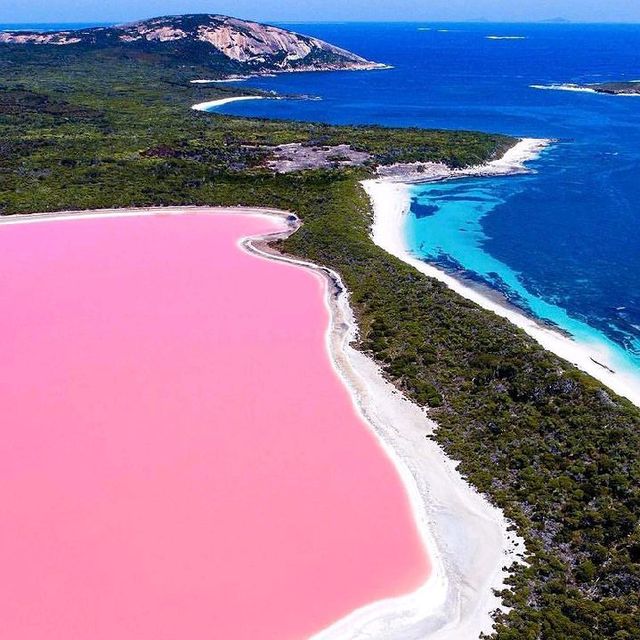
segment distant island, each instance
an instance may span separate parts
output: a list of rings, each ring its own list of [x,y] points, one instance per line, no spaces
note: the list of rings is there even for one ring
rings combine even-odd
[[[164,63],[209,65],[224,74],[302,71],[354,70],[371,70],[385,67],[348,51],[318,39],[273,26],[215,14],[188,15],[160,17],[123,25],[47,32],[35,31],[12,31],[0,32],[0,44],[15,45],[51,45],[68,47],[72,49],[98,51],[120,57],[147,58],[151,56],[161,58]]]
[[[590,89],[598,93],[617,95],[640,95],[640,81],[627,81],[623,82],[611,82],[582,85],[576,85],[582,88]]]

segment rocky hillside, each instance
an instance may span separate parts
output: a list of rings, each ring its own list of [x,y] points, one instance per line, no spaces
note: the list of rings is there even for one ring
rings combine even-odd
[[[636,81],[629,81],[625,82],[614,82],[600,83],[584,85],[584,87],[594,90],[598,93],[602,93],[614,95],[640,95],[640,82]]]
[[[78,48],[117,49],[135,53],[151,53],[170,54],[185,62],[223,66],[225,71],[253,71],[369,70],[382,67],[355,54],[320,40],[276,27],[219,15],[202,14],[164,17],[118,26],[54,32],[32,32],[26,31],[0,32],[0,44],[29,45],[52,45]]]

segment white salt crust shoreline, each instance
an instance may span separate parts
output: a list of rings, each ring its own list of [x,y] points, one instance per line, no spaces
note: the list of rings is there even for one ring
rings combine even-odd
[[[308,262],[288,258],[272,251],[265,241],[290,235],[300,226],[289,213],[267,209],[178,207],[168,208],[93,211],[17,216],[2,220],[0,225],[109,216],[135,216],[147,214],[178,215],[182,213],[268,215],[286,219],[289,225],[288,231],[242,239],[239,244],[246,250],[265,259],[284,261],[298,267],[309,268],[323,277],[325,284],[325,303],[330,312],[330,325],[325,335],[328,354],[337,373],[349,390],[355,407],[395,466],[406,489],[417,526],[430,560],[431,572],[424,585],[411,594],[372,603],[359,609],[313,636],[312,640],[473,640],[492,629],[491,612],[500,607],[500,602],[492,590],[504,587],[505,568],[524,559],[524,542],[511,531],[503,514],[470,486],[456,470],[456,465],[428,436],[436,427],[423,410],[403,397],[384,377],[379,367],[369,358],[351,346],[358,330],[349,303],[349,294],[336,273]]]
[[[363,181],[362,185],[371,199],[374,215],[372,238],[377,245],[427,275],[436,278],[464,297],[510,321],[531,336],[543,347],[575,365],[636,405],[640,407],[640,385],[636,376],[620,368],[610,351],[603,345],[578,341],[537,321],[504,302],[490,297],[478,289],[421,260],[410,252],[405,236],[406,219],[409,214],[411,202],[410,187],[419,180],[408,180],[406,175],[394,177]],[[551,141],[534,139],[522,139],[501,158],[489,163],[465,169],[452,170],[444,165],[429,165],[425,173],[421,174],[419,182],[426,182],[474,176],[486,176],[507,175],[527,172],[526,162],[536,158]]]

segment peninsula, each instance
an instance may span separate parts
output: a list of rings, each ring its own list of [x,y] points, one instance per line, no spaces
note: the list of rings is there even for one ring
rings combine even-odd
[[[377,389],[390,388],[398,409],[373,408],[372,413],[389,432],[389,449],[402,440],[396,455],[413,480],[412,501],[418,484],[433,507],[418,524],[432,534],[427,550],[438,595],[451,594],[442,614],[427,622],[441,638],[479,638],[479,630],[495,639],[593,640],[638,637],[640,532],[638,528],[640,499],[640,410],[605,385],[549,351],[507,320],[478,306],[376,244],[371,236],[375,213],[362,183],[387,174],[445,174],[502,159],[519,141],[509,136],[477,132],[342,126],[233,117],[191,109],[193,105],[258,94],[252,90],[193,80],[278,71],[379,68],[376,64],[304,36],[286,35],[286,45],[251,37],[228,18],[190,16],[152,20],[114,29],[2,35],[0,63],[0,216],[22,222],[39,213],[151,207],[267,207],[295,215],[296,229],[261,241],[260,250],[317,267],[332,283],[327,290],[357,327],[337,346],[378,373],[374,397],[388,398]],[[482,513],[472,507],[450,516],[451,492],[463,486],[506,526],[495,539],[476,531],[476,545],[463,546],[459,537]],[[381,623],[372,639],[424,638],[426,625],[411,634],[389,634]],[[143,231],[128,257],[146,259]],[[403,613],[381,600],[382,623]],[[33,292],[58,293],[36,280],[23,299],[30,303]],[[339,623],[323,637],[355,637]],[[202,248],[202,271],[217,255]],[[10,369],[6,377],[16,386],[27,380]],[[7,320],[25,330],[8,302]],[[164,313],[182,311],[167,298]],[[202,25],[215,43],[197,36]],[[485,543],[513,541],[515,549]],[[129,390],[128,379],[116,379],[122,390]],[[123,332],[129,330],[124,316],[118,319]],[[475,574],[466,571],[464,563],[475,563]],[[353,325],[337,317],[336,328]],[[176,220],[171,233],[185,230]],[[370,484],[372,501],[380,489]],[[169,283],[177,275],[165,269]],[[83,269],[68,270],[80,278]]]
[[[215,14],[197,14],[163,17],[117,26],[47,32],[31,31],[12,31],[0,32],[0,44],[51,45],[70,48],[75,51],[90,51],[97,55],[138,59],[157,58],[170,65],[204,65],[217,71],[219,75],[296,71],[343,70],[369,70],[386,67],[381,64],[369,61],[355,54],[318,39],[273,26]]]
[[[617,95],[640,95],[640,81],[627,81],[625,82],[611,82],[582,85],[586,88],[588,88],[598,93]]]

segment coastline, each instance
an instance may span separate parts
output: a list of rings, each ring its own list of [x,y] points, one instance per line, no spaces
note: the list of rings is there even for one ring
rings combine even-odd
[[[282,74],[301,73],[331,72],[342,71],[352,72],[357,71],[380,71],[394,69],[392,65],[372,62],[359,66],[343,68],[325,67],[303,67],[279,70],[275,69],[269,71],[261,72],[257,71],[246,75],[231,75],[227,77],[212,79],[197,79],[189,80],[190,84],[199,85],[218,84],[222,84],[244,82],[256,78],[272,78]]]
[[[190,84],[202,85],[213,84],[221,84],[239,82],[243,82],[249,80],[253,76],[229,76],[228,78],[214,79],[199,79],[191,80]]]
[[[621,92],[617,92],[597,90],[587,86],[568,83],[556,84],[545,85],[535,84],[529,85],[531,88],[539,90],[549,90],[573,92],[584,93],[617,97],[636,97],[640,96],[640,93]]]
[[[525,162],[535,159],[551,141],[531,139],[522,139],[501,158],[486,164],[462,169],[450,169],[443,165],[434,165],[420,175],[421,179],[412,179],[416,172],[401,171],[394,175],[390,173],[377,179],[364,180],[362,184],[372,203],[374,216],[371,233],[373,241],[384,250],[414,267],[424,274],[437,279],[462,296],[508,320],[534,338],[541,346],[578,367],[636,405],[640,407],[640,389],[635,378],[615,365],[606,346],[595,343],[580,342],[532,317],[504,301],[481,290],[420,259],[410,252],[404,233],[406,218],[409,213],[411,203],[410,184],[468,177],[510,175],[528,172]]]
[[[431,562],[431,572],[423,587],[408,595],[372,603],[355,611],[314,636],[312,640],[386,640],[390,638],[448,640],[475,639],[483,632],[490,632],[492,627],[491,612],[502,605],[492,589],[502,589],[507,572],[502,568],[523,560],[525,543],[512,532],[502,513],[471,487],[456,470],[457,465],[427,436],[437,427],[424,410],[404,398],[385,378],[376,363],[352,346],[358,328],[349,305],[349,294],[336,273],[312,263],[279,254],[267,244],[274,239],[288,236],[299,228],[300,222],[288,212],[254,208],[172,207],[76,212],[17,216],[2,220],[0,224],[15,224],[105,216],[136,216],[148,214],[177,215],[184,212],[211,214],[230,213],[277,216],[289,225],[286,230],[240,240],[242,248],[261,258],[281,261],[319,273],[325,282],[325,300],[331,320],[325,336],[327,352],[334,369],[349,391],[355,407],[395,466],[408,494],[414,517]]]
[[[195,104],[191,108],[196,111],[207,112],[214,108],[222,106],[231,103],[241,101],[249,100],[264,99],[264,96],[239,96],[219,99],[211,101]]]
[[[506,151],[503,156],[484,164],[461,168],[453,169],[442,163],[430,162],[426,163],[396,164],[379,168],[378,173],[381,179],[389,182],[405,184],[404,185],[425,183],[459,178],[501,176],[528,173],[529,171],[525,165],[527,161],[534,159],[547,147],[554,141],[546,139],[524,138]],[[363,181],[367,184],[379,181],[375,179]]]

